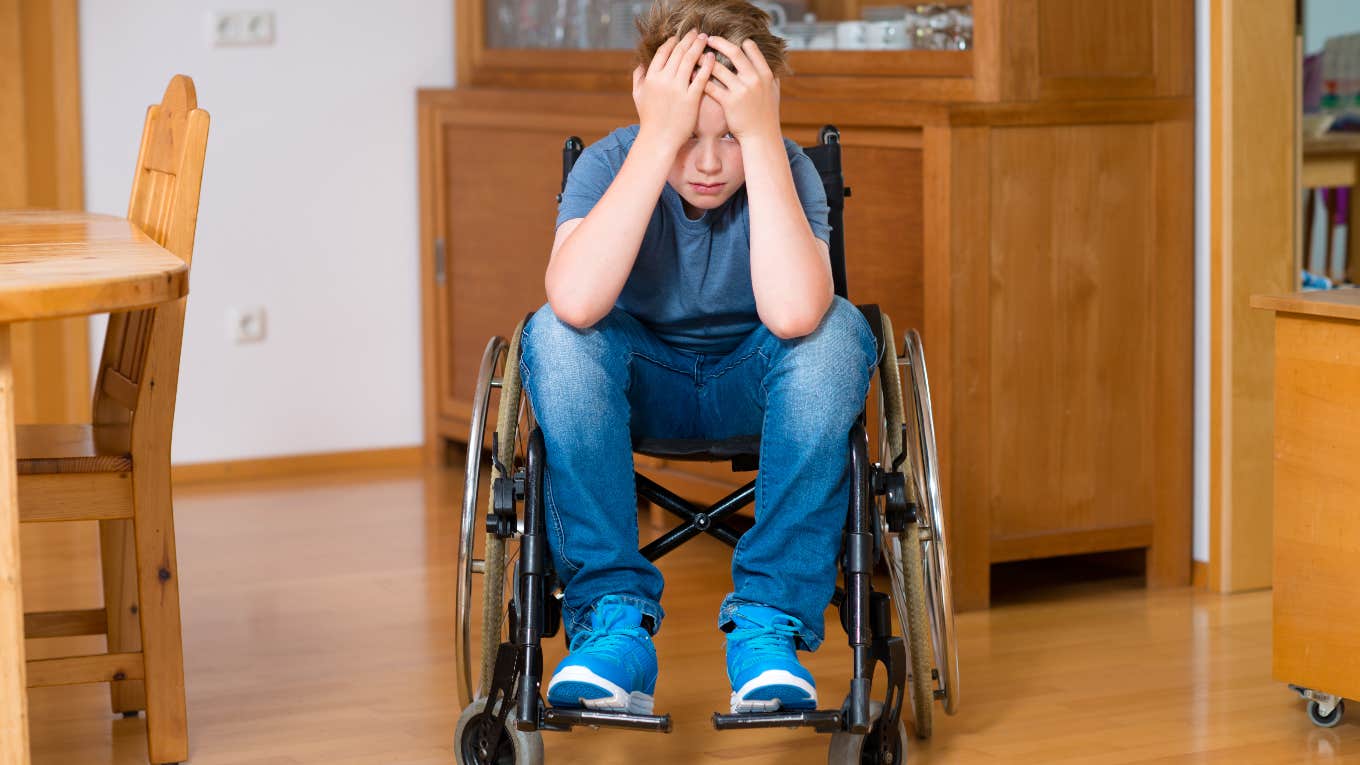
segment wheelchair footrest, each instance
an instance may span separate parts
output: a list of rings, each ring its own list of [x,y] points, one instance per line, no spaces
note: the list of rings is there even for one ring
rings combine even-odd
[[[765,713],[752,713],[730,714],[714,713],[713,718],[714,727],[718,730],[769,728],[791,728],[810,727],[819,732],[827,733],[843,731],[843,715],[841,710],[816,710],[814,711],[785,711]]]
[[[640,715],[618,712],[607,712],[584,709],[563,709],[548,707],[542,710],[542,728],[568,730],[574,726],[611,727],[665,733],[671,733],[671,719],[669,715]]]

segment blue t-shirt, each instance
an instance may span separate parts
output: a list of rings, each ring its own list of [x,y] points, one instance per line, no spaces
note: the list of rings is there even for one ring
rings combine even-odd
[[[744,185],[721,206],[705,212],[698,220],[687,219],[679,193],[666,183],[643,238],[635,264],[615,305],[638,319],[665,342],[694,352],[717,354],[731,352],[759,323],[750,272],[750,230],[748,201]],[[585,149],[570,173],[560,202],[557,226],[569,220],[586,217],[616,177],[640,130],[638,125],[621,128]],[[829,243],[830,231],[825,190],[815,166],[796,143],[785,139],[793,182],[814,236]]]

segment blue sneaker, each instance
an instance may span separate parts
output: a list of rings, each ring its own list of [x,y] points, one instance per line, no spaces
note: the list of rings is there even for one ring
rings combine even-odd
[[[806,710],[817,708],[817,698],[813,676],[796,659],[795,638],[804,627],[800,620],[767,606],[742,605],[733,617],[734,628],[727,636],[727,667],[732,689],[731,708],[732,713],[771,712],[780,709]]]
[[[653,696],[658,673],[657,655],[650,634],[641,625],[643,615],[638,608],[605,597],[595,606],[591,630],[578,632],[571,640],[570,653],[558,666],[548,685],[548,703],[556,707],[585,707],[598,710],[651,715],[654,703]]]

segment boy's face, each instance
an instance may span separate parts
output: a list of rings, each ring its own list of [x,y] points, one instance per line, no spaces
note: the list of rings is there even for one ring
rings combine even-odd
[[[740,146],[729,133],[722,106],[706,94],[701,100],[694,134],[682,147],[677,154],[667,179],[669,184],[679,193],[691,218],[698,218],[703,211],[719,207],[744,185],[744,168]]]

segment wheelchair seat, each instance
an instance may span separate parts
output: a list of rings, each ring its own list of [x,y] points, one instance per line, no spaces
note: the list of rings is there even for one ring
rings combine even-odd
[[[634,451],[652,457],[685,461],[722,461],[731,459],[750,458],[758,458],[761,436],[757,434],[731,437],[726,439],[691,439],[643,438],[635,440],[633,446]]]

